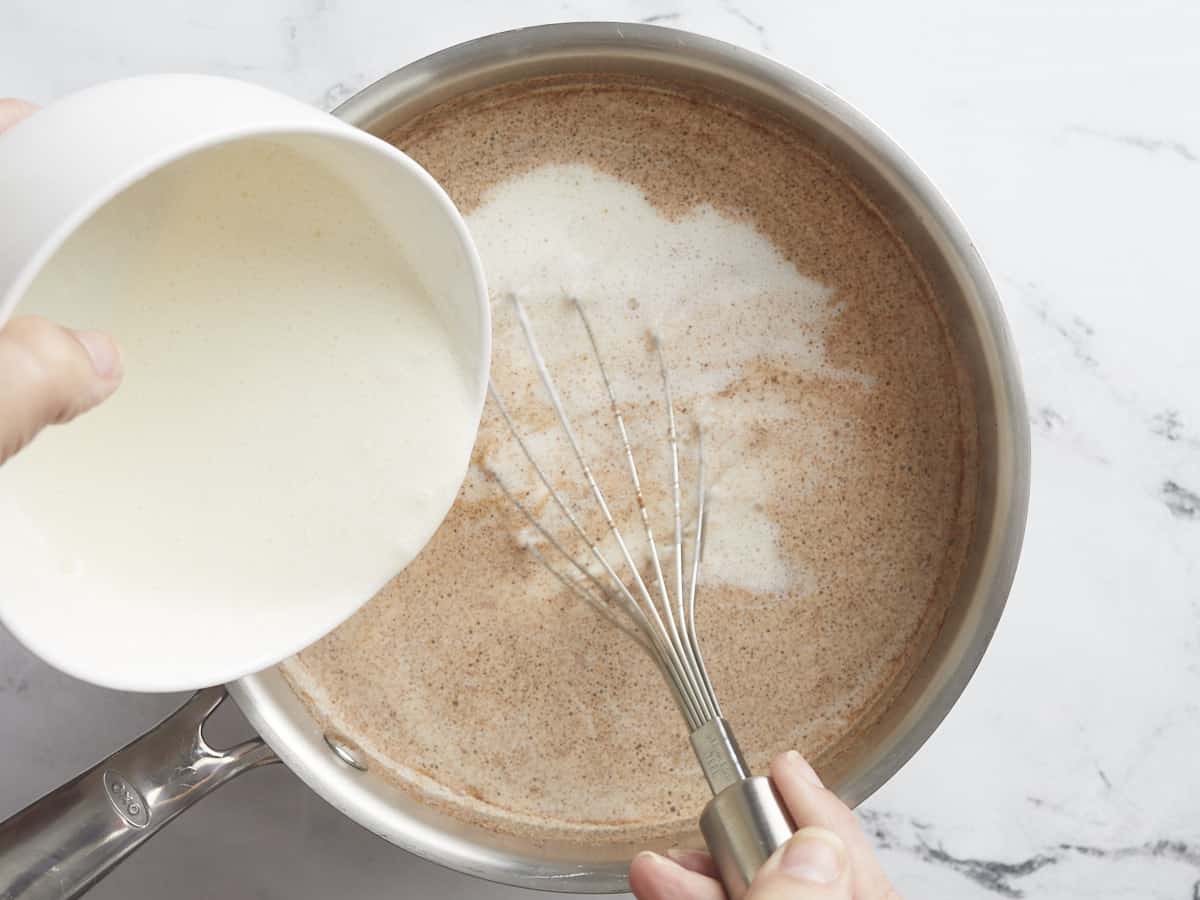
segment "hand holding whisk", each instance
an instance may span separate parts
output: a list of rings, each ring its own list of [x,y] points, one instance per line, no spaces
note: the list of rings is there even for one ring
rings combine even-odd
[[[514,296],[512,305],[536,370],[593,502],[618,550],[616,564],[582,524],[580,511],[557,489],[493,386],[488,385],[492,400],[547,495],[599,568],[599,573],[579,559],[493,470],[488,474],[510,499],[543,543],[525,541],[527,549],[574,595],[590,605],[639,644],[659,668],[688,727],[694,751],[714,796],[701,814],[701,830],[729,895],[736,900],[771,853],[792,835],[794,827],[768,778],[751,775],[718,701],[701,653],[694,623],[704,535],[705,501],[703,442],[698,432],[696,442],[696,500],[689,559],[686,564],[678,430],[668,368],[661,340],[654,334],[653,345],[665,400],[673,524],[668,573],[655,538],[641,478],[622,411],[590,321],[580,300],[571,301],[583,326],[605,390],[632,485],[649,553],[649,575],[644,575],[616,521],[540,349],[524,307]]]

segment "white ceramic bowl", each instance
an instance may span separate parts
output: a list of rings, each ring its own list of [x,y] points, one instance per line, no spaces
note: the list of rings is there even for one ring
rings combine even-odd
[[[429,287],[442,319],[466,353],[476,424],[483,404],[490,351],[489,308],[480,262],[462,219],[445,193],[422,168],[391,146],[298,101],[251,84],[208,76],[160,75],[103,83],[51,104],[0,137],[0,326],[14,313],[31,285],[71,235],[116,196],[180,160],[243,140],[263,138],[292,149],[337,175],[390,231],[422,283]],[[36,525],[7,498],[0,478],[0,619],[30,650],[65,672],[107,687],[135,690],[178,690],[225,682],[270,666],[323,636],[351,615],[383,582],[330,596],[329,601],[296,610],[283,603],[254,608],[129,596],[127,604],[106,599],[103,610],[88,607],[88,583],[32,554],[16,559],[13,549],[37,545]],[[451,499],[426,509],[425,541],[444,517]],[[452,448],[465,466],[470,446]],[[74,298],[82,311],[96,297]],[[172,522],[155,522],[153,528],[170,531]],[[207,488],[199,482],[187,488],[199,492]],[[153,536],[144,551],[154,554]]]

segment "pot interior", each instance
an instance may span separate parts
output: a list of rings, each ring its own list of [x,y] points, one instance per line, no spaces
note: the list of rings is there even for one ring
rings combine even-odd
[[[399,70],[357,94],[335,112],[347,121],[381,137],[443,101],[477,90],[534,77],[577,72],[638,75],[699,85],[787,117],[858,180],[908,245],[928,277],[974,386],[979,467],[975,527],[955,600],[930,651],[905,688],[876,719],[822,769],[828,783],[852,806],[862,801],[894,774],[930,735],[965,687],[995,628],[1011,584],[1024,527],[1029,468],[1028,428],[1015,360],[994,288],[972,244],[954,215],[918,169],[878,128],[817,83],[747,51],[699,36],[651,26],[591,23],[539,27],[497,35],[453,47]],[[460,871],[509,884],[557,891],[600,892],[625,890],[628,861],[642,846],[535,843],[466,824],[427,807],[379,775],[350,768],[331,751],[318,727],[280,673],[272,669],[230,686],[243,711],[285,762],[318,793],[355,820],[399,846]]]

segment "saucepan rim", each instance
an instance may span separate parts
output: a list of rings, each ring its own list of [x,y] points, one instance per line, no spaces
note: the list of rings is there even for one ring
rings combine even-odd
[[[532,61],[561,60],[574,71],[622,71],[613,62],[648,59],[728,78],[805,106],[829,121],[841,140],[850,140],[914,207],[921,226],[935,236],[949,271],[962,290],[971,327],[978,333],[979,368],[986,376],[995,444],[991,461],[989,509],[986,546],[977,562],[969,616],[959,622],[946,669],[922,688],[920,708],[898,725],[898,737],[837,784],[840,795],[852,805],[862,801],[893,775],[935,730],[973,674],[1000,618],[1013,580],[1025,526],[1030,476],[1029,429],[1017,360],[995,287],[964,226],[924,173],[880,128],[823,85],[765,57],[715,39],[661,26],[605,22],[545,25],[490,35],[442,50],[393,72],[348,99],[334,113],[351,124],[381,134],[390,130],[387,112],[418,97],[507,81]],[[541,846],[513,844],[426,814],[415,799],[388,792],[379,778],[345,765],[327,749],[318,728],[277,670],[268,670],[229,685],[241,709],[276,753],[314,790],[354,820],[406,850],[447,867],[491,880],[521,887],[570,892],[613,892],[627,890],[628,847],[600,861]]]

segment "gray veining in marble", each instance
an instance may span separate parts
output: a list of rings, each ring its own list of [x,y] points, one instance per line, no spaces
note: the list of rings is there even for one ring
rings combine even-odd
[[[640,20],[691,29],[764,51],[829,85],[872,116],[918,160],[962,215],[997,277],[1024,369],[1034,435],[1034,480],[1027,542],[1010,605],[978,674],[935,737],[860,813],[905,897],[1054,900],[1075,897],[1200,900],[1200,282],[1197,273],[1200,196],[1200,4],[1178,0],[966,4],[953,0],[877,3],[660,0],[412,4],[341,0],[68,3],[63,0],[10,0],[0,7],[0,92],[43,101],[94,81],[150,71],[196,70],[255,80],[328,109],[387,71],[448,44],[507,27],[573,19]],[[341,817],[280,766],[247,775],[172,825],[95,891],[93,897],[259,898],[358,897],[531,898],[535,895],[484,884],[408,857]],[[80,685],[33,660],[7,634],[0,637],[0,816],[9,813],[116,747],[178,703],[178,697],[124,695]],[[247,729],[233,712],[218,725],[231,738]]]

